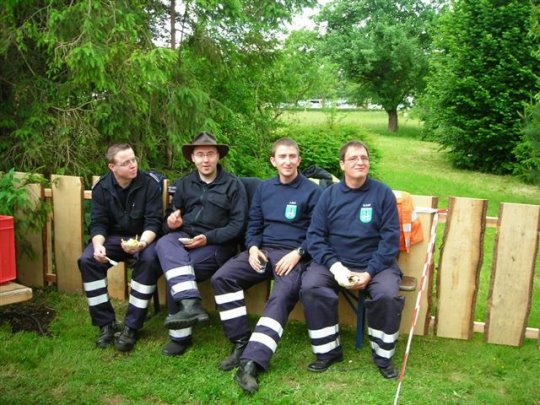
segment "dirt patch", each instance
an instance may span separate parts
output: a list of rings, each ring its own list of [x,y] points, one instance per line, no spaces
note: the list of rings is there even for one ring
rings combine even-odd
[[[54,318],[56,313],[55,310],[43,304],[28,303],[22,304],[11,305],[4,308],[0,308],[0,324],[9,323],[13,333],[24,331],[28,331],[35,332],[42,336],[52,336],[48,326]]]

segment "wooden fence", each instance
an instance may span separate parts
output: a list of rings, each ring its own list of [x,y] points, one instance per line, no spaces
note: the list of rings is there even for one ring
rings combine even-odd
[[[531,305],[539,306],[540,302],[532,303],[532,295],[540,226],[540,206],[509,203],[501,203],[498,218],[486,217],[487,200],[450,196],[447,211],[439,214],[439,228],[443,230],[443,238],[436,243],[437,268],[436,283],[430,275],[423,297],[418,321],[414,333],[418,335],[427,335],[431,329],[436,336],[459,339],[471,339],[473,332],[484,332],[485,342],[516,346],[522,345],[525,337],[537,339],[540,347],[539,325],[527,325]],[[60,291],[82,293],[82,283],[77,261],[83,250],[85,201],[91,199],[91,190],[86,190],[81,177],[52,175],[52,187],[46,190],[37,185],[27,186],[33,198],[51,200],[53,208],[50,223],[41,235],[28,235],[37,254],[34,260],[18,256],[17,270],[18,282],[27,286],[38,287],[55,283]],[[485,322],[475,322],[475,310],[479,287],[479,277],[484,255],[484,236],[487,227],[495,227],[495,239]],[[433,213],[420,213],[425,241],[412,247],[410,253],[402,253],[398,259],[405,275],[416,277],[420,284],[433,217]],[[128,280],[124,263],[109,270],[109,293],[112,298],[126,299]],[[246,298],[249,313],[261,314],[270,289],[270,283],[262,283],[247,291]],[[408,334],[412,322],[417,292],[403,292],[406,298],[401,331]],[[340,302],[340,323],[356,326],[355,313],[343,298]],[[199,283],[204,303],[208,310],[215,310],[213,294],[209,281]],[[412,196],[416,208],[437,208],[439,198],[432,196]],[[300,303],[291,314],[291,319],[304,320]],[[158,285],[162,303],[165,303],[165,284],[162,276]],[[169,197],[165,185],[163,197],[165,204]],[[431,316],[432,302],[436,302],[435,315]],[[434,275],[432,263],[430,274]]]

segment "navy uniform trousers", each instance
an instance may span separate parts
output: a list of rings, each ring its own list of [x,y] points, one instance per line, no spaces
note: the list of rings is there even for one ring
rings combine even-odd
[[[182,243],[177,240],[181,237],[190,237],[186,232],[170,232],[158,240],[156,248],[157,254],[167,282],[167,302],[169,314],[176,314],[180,309],[178,302],[184,299],[202,299],[196,283],[207,279],[236,252],[236,246],[218,245],[208,245],[190,250],[186,249]],[[192,341],[192,327],[169,330],[170,339],[180,343],[187,343]]]
[[[290,313],[298,301],[301,281],[301,274],[304,268],[304,262],[300,261],[287,276],[277,276],[274,271],[274,265],[291,249],[265,248],[268,253],[269,261],[263,274],[257,273],[249,264],[249,254],[246,250],[230,260],[214,274],[211,280],[215,293],[215,298],[221,321],[227,337],[233,342],[238,339],[250,335],[250,331],[244,294],[244,290],[262,281],[273,277],[274,281],[270,296],[266,304],[262,315],[249,339],[248,343],[240,359],[251,360],[258,364],[262,369],[267,370],[271,359],[281,338]]]
[[[142,328],[145,320],[148,306],[156,287],[157,281],[162,274],[155,248],[155,243],[149,244],[146,248],[134,255],[126,254],[121,247],[121,236],[108,236],[104,244],[108,258],[117,261],[124,261],[134,258],[134,262],[129,300],[125,321],[125,325],[137,330]],[[115,321],[115,313],[110,301],[107,288],[107,271],[112,266],[108,263],[100,263],[93,258],[94,251],[93,246],[90,242],[77,262],[82,276],[84,290],[87,297],[92,324],[101,327]]]
[[[325,360],[332,358],[342,353],[342,348],[340,339],[338,311],[339,287],[333,276],[326,267],[312,262],[303,275],[301,291],[301,296],[306,321],[313,352],[319,358]],[[402,311],[404,304],[404,297],[399,296],[399,287],[401,276],[401,272],[397,264],[376,274],[368,285],[367,290],[370,299],[366,299],[365,303],[368,322],[368,332],[374,363],[381,367],[387,366],[394,354],[398,338]]]

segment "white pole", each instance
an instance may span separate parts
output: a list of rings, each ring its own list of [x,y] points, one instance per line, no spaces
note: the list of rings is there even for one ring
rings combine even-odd
[[[437,209],[425,208],[423,209],[414,209],[418,212],[423,212],[434,213],[434,215],[431,229],[430,240],[428,245],[421,278],[420,289],[418,292],[415,307],[413,321],[410,330],[407,344],[402,365],[397,389],[394,401],[394,405],[398,404],[401,387],[404,377],[413,336],[414,329],[418,319],[420,306],[423,293],[425,289],[427,279],[433,258],[434,249],[436,237],[436,231],[438,223],[438,213]]]

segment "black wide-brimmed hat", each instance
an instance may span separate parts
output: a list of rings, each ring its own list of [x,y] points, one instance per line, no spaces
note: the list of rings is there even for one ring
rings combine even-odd
[[[229,146],[224,144],[218,144],[214,135],[208,132],[201,132],[194,138],[191,144],[186,144],[182,146],[182,151],[184,156],[187,160],[191,160],[191,156],[195,147],[198,146],[215,146],[218,150],[220,157],[221,158],[225,157],[229,150]]]

